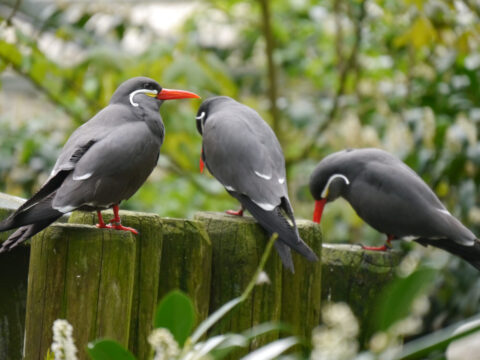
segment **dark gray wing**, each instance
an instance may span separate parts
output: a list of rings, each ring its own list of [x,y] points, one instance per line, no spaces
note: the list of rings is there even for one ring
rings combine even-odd
[[[67,177],[58,190],[52,206],[59,211],[66,212],[84,206],[96,208],[105,208],[117,204],[133,195],[144,182],[156,165],[162,140],[153,135],[146,123],[137,121],[123,124],[110,129],[108,134],[94,143],[77,162],[74,169]]]
[[[397,159],[399,163],[395,162],[372,161],[366,164],[364,171],[360,172],[348,188],[347,199],[360,217],[377,230],[386,234],[399,237],[410,236],[429,238],[448,238],[463,245],[474,245],[475,235],[450,214],[435,194],[415,172]]]
[[[203,147],[206,164],[211,173],[224,185],[227,190],[247,195],[251,200],[263,209],[268,211],[273,209],[280,204],[282,196],[288,198],[286,183],[285,164],[283,153],[276,137],[272,130],[260,117],[256,112],[246,107],[241,107],[231,111],[218,111],[208,117],[203,134]]]
[[[93,144],[109,135],[115,128],[124,124],[128,123],[128,118],[125,114],[125,109],[120,105],[110,105],[103,109],[87,122],[82,125],[74,131],[65,144],[56,162],[51,174],[51,177],[55,176],[59,171],[66,170],[73,170],[78,161]]]

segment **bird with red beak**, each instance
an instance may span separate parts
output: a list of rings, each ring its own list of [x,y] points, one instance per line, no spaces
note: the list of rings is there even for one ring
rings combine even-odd
[[[75,131],[69,138],[59,156],[50,176],[40,190],[29,199],[9,217],[0,222],[0,232],[18,228],[1,246],[0,253],[11,249],[37,233],[65,214],[74,210],[97,211],[99,223],[97,227],[129,231],[136,234],[136,230],[122,225],[119,216],[119,204],[133,195],[141,186],[156,166],[165,132],[159,109],[164,100],[191,98],[200,98],[195,94],[187,91],[162,88],[155,80],[145,77],[135,77],[124,82],[115,91],[108,105]],[[100,211],[108,208],[113,208],[114,218],[110,224],[105,224]]]
[[[480,242],[474,234],[450,213],[424,181],[410,168],[398,158],[380,149],[366,148],[368,149],[350,149],[334,153],[324,158],[315,168],[310,179],[310,191],[315,200],[314,222],[320,223],[325,204],[341,197],[348,201],[360,218],[378,231],[387,235],[387,244],[393,239],[409,238],[425,246],[429,245],[437,247],[459,256],[480,270]],[[387,250],[387,245],[381,247],[363,247],[368,250]]]

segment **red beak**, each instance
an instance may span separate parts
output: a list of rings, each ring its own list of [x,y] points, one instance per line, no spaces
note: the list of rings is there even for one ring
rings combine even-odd
[[[197,94],[187,91],[180,90],[168,89],[163,88],[160,93],[156,96],[157,99],[162,100],[182,99],[187,98],[201,98]]]
[[[315,201],[315,207],[313,217],[313,221],[316,223],[320,223],[324,207],[327,201],[327,200],[325,197],[324,199],[318,200]]]

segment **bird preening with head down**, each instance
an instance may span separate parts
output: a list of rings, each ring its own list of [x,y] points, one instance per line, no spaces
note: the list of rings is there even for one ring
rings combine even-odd
[[[74,210],[97,211],[100,228],[112,228],[137,233],[135,229],[122,226],[120,221],[118,205],[133,195],[145,181],[156,166],[164,136],[164,125],[158,110],[164,100],[200,97],[188,91],[164,89],[155,81],[146,77],[135,77],[124,82],[116,89],[108,105],[87,122],[78,128],[70,137],[63,148],[50,176],[40,190],[35,194],[6,219],[0,222],[0,231],[18,228],[1,246],[0,252],[8,251],[37,233],[65,214]],[[113,207],[114,217],[110,224],[105,224],[99,211]]]
[[[379,149],[367,148],[365,149],[350,149],[337,152],[326,157],[315,167],[310,179],[310,190],[315,200],[314,221],[320,223],[325,204],[341,197],[347,200],[360,217],[371,226],[388,237],[388,241],[408,237],[425,246],[430,245],[443,249],[462,258],[480,270],[480,242],[477,237],[449,212],[430,188],[415,172],[404,163],[389,153]],[[372,249],[385,250],[386,246]]]
[[[226,96],[211,97],[202,103],[197,113],[197,128],[203,139],[202,144],[201,167],[205,164],[212,175],[224,186],[228,193],[239,201],[242,207],[238,212],[230,211],[226,213],[237,215],[242,215],[244,209],[248,210],[257,221],[270,235],[277,233],[279,238],[275,243],[276,249],[284,265],[293,272],[294,268],[290,247],[311,261],[318,261],[317,256],[299,236],[292,208],[288,196],[286,178],[285,161],[281,147],[273,131],[256,111]]]

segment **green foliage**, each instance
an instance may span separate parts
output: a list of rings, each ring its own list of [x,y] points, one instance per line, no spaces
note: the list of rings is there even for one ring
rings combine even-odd
[[[190,336],[191,329],[195,320],[193,303],[186,295],[177,290],[171,291],[159,303],[155,316],[154,327],[168,329],[182,349],[180,354],[175,355],[175,359],[184,359],[201,358],[208,354],[213,354],[217,360],[223,358],[236,347],[246,347],[256,337],[269,332],[284,329],[283,325],[271,323],[261,324],[245,331],[243,334],[227,334],[214,336],[201,341],[200,340],[212,326],[239,304],[246,300],[251,294],[260,273],[263,269],[277,237],[273,235],[268,243],[256,271],[249,284],[241,296],[232,300],[225,304],[203,321]],[[93,360],[135,360],[134,356],[115,341],[107,340],[98,340],[88,345],[88,353]],[[274,359],[299,341],[295,337],[289,337],[268,344],[244,357],[245,360],[260,360]]]
[[[155,328],[167,328],[173,335],[178,344],[182,347],[190,334],[190,333],[195,321],[195,313],[193,304],[189,297],[180,291],[172,291],[164,297],[158,305],[154,320],[154,324]]]
[[[112,340],[99,340],[89,344],[87,349],[88,353],[92,360],[135,360],[135,358],[128,350],[124,349],[121,345],[116,342]]]
[[[311,218],[313,203],[307,187],[309,175],[317,162],[327,154],[348,147],[380,147],[395,153],[424,178],[450,210],[475,232],[480,232],[480,171],[480,148],[478,134],[480,91],[480,10],[471,0],[456,3],[446,0],[339,0],[281,0],[270,2],[272,31],[274,43],[273,56],[277,72],[278,116],[271,112],[262,10],[259,1],[211,0],[199,2],[180,28],[162,35],[147,21],[137,22],[131,15],[133,4],[119,5],[78,4],[74,2],[50,3],[46,12],[43,4],[30,0],[24,0],[9,23],[3,23],[0,33],[0,86],[8,92],[8,75],[13,72],[28,80],[34,88],[18,106],[9,92],[0,104],[0,190],[28,198],[47,177],[61,147],[73,130],[107,104],[112,92],[121,81],[136,75],[144,75],[159,79],[162,85],[195,91],[204,98],[219,94],[232,96],[254,108],[276,129],[286,155],[290,195],[297,217]],[[130,209],[156,212],[165,216],[187,217],[199,210],[222,211],[236,204],[213,178],[198,173],[201,138],[196,132],[194,117],[200,101],[164,103],[161,110],[167,131],[159,166],[143,188],[124,205]],[[480,311],[480,281],[475,271],[454,257],[445,258],[442,252],[413,246],[424,258],[441,268],[433,284],[432,309],[426,320],[426,329],[455,322]],[[377,242],[384,237],[366,226],[345,203],[337,202],[326,208],[322,226],[328,241],[362,243]],[[134,52],[124,47],[133,32],[140,47]],[[14,1],[8,1],[3,14],[12,14]],[[44,109],[22,115],[22,108]],[[76,57],[65,56],[73,47]],[[57,44],[54,52],[45,43]],[[100,18],[106,25],[100,29]]]
[[[376,328],[379,331],[385,331],[398,321],[407,317],[411,311],[413,303],[420,295],[426,293],[431,288],[432,282],[435,278],[437,274],[437,270],[430,268],[424,268],[414,272],[406,277],[400,277],[396,279],[384,289],[378,300],[377,314],[375,319],[377,323]]]

